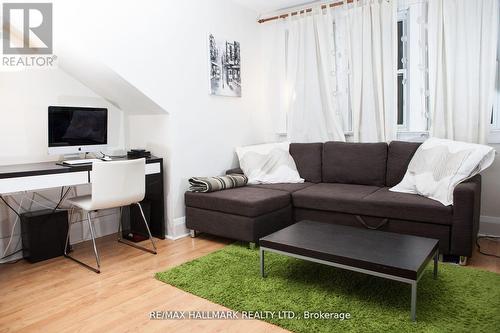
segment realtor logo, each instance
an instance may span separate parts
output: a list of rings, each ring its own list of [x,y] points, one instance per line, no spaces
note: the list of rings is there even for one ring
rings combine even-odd
[[[52,3],[3,3],[3,54],[51,54],[53,46],[52,33]]]

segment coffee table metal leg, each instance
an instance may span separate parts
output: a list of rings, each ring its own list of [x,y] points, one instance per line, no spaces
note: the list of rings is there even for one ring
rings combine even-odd
[[[439,251],[436,251],[436,253],[434,257],[434,268],[433,273],[434,279],[437,279],[438,269],[438,263],[439,255]]]
[[[411,319],[412,321],[416,321],[416,310],[417,292],[417,283],[416,281],[411,283]]]
[[[264,250],[261,246],[260,251],[260,265],[261,277],[264,278],[265,276],[264,259]]]

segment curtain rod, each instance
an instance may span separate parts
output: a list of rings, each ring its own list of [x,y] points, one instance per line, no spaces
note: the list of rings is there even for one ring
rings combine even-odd
[[[264,23],[270,21],[297,15],[299,14],[311,12],[314,9],[311,7],[283,14],[270,17],[261,19],[258,20],[258,23]],[[345,1],[336,1],[329,4],[325,4],[321,5],[321,9],[331,8],[334,7],[344,5]],[[358,0],[347,0],[346,2],[348,3],[352,3]]]

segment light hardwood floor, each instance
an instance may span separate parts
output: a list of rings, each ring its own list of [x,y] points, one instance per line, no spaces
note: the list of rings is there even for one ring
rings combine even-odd
[[[149,319],[149,312],[156,310],[200,310],[204,311],[228,310],[221,306],[177,289],[154,279],[154,273],[207,254],[228,245],[230,241],[201,234],[197,239],[185,238],[176,241],[164,240],[157,240],[159,254],[155,256],[116,242],[116,236],[107,236],[98,240],[102,264],[102,274],[96,274],[63,257],[35,264],[31,264],[24,261],[0,266],[0,332],[183,332],[287,332],[279,327],[258,320],[229,320],[225,321],[199,320],[175,320],[165,321]],[[483,256],[476,252],[469,265],[500,273],[500,259]],[[75,256],[92,261],[90,243],[86,242],[75,247]],[[482,241],[483,250],[500,254],[499,242]]]
[[[469,261],[468,266],[472,267],[476,267],[481,269],[488,270],[493,272],[500,273],[500,259],[492,256],[488,256],[478,253],[476,249],[473,255]],[[482,252],[495,255],[500,257],[500,240],[488,239],[481,239],[479,240]]]

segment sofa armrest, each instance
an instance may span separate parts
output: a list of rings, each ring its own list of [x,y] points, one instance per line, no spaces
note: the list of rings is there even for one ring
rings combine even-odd
[[[476,175],[470,179],[461,183],[455,187],[453,195],[453,221],[451,231],[451,241],[450,249],[452,254],[463,256],[471,256],[474,248],[479,227],[480,212],[481,204],[481,175]]]
[[[238,168],[233,168],[226,171],[226,175],[233,174],[244,174],[243,170],[241,168],[237,167]]]

